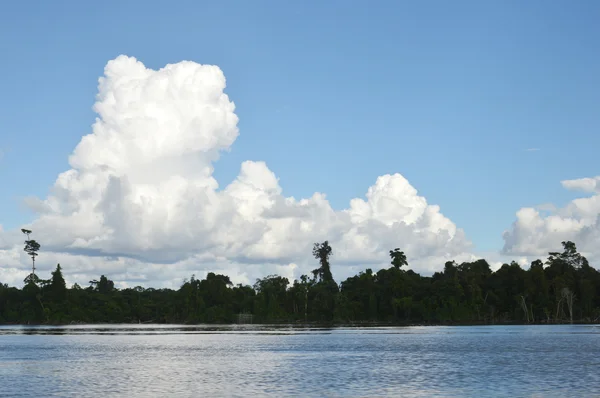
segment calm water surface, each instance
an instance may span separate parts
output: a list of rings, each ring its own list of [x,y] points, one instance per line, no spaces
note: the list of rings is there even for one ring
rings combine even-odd
[[[575,397],[600,396],[600,326],[519,326],[303,329],[249,326],[211,326],[143,325],[58,327],[0,327],[0,397],[41,397],[124,396],[128,397],[177,396],[243,397],[320,396],[340,397],[355,396],[392,396],[399,397],[440,396]]]

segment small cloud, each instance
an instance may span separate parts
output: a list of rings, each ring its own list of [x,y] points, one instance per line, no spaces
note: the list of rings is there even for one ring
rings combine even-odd
[[[538,148],[529,148],[525,150],[528,152],[534,152],[539,151],[542,149]]]
[[[560,181],[563,187],[569,190],[586,192],[587,193],[600,193],[600,176],[596,176],[597,177],[575,179],[571,180],[566,180]]]

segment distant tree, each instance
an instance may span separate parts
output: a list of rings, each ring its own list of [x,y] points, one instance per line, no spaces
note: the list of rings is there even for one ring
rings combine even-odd
[[[105,275],[101,275],[100,280],[93,280],[89,282],[92,288],[100,293],[105,294],[110,292],[114,290],[114,283],[113,281],[108,279]]]
[[[257,279],[254,288],[257,293],[256,313],[264,319],[272,321],[285,318],[285,311],[284,307],[286,300],[287,287],[289,283],[288,279],[284,277],[276,275],[270,275],[261,279]]]
[[[530,265],[530,269],[538,269],[543,270],[543,263],[541,260],[537,259],[537,260],[532,261]]]
[[[49,280],[41,279],[35,273],[29,273],[22,288],[10,287],[0,284],[0,323],[24,324],[39,323],[103,322],[168,323],[230,323],[237,319],[236,315],[253,313],[256,322],[373,322],[442,324],[471,323],[526,323],[579,322],[596,323],[600,317],[600,272],[590,266],[572,242],[563,242],[562,250],[550,253],[547,263],[537,260],[526,270],[513,260],[494,271],[484,259],[457,264],[454,260],[439,264],[438,272],[423,277],[411,270],[399,272],[406,263],[406,256],[398,249],[390,251],[392,266],[376,271],[366,269],[338,284],[333,280],[329,261],[332,254],[331,246],[326,242],[314,244],[312,253],[321,265],[308,276],[303,275],[290,286],[287,278],[273,274],[258,280],[254,287],[247,285],[233,286],[228,276],[209,272],[203,280],[193,275],[177,290],[137,286],[125,289],[116,289],[114,284],[105,274],[84,289],[75,283],[70,290],[66,288],[61,266],[57,265]]]
[[[41,279],[35,274],[33,273],[29,273],[24,279],[24,284],[27,285],[31,285],[29,284],[36,285],[36,286],[40,283]]]
[[[320,267],[312,271],[314,277],[320,281],[333,281],[332,273],[331,273],[329,261],[329,257],[333,254],[332,249],[327,240],[322,243],[315,243],[313,247],[313,256],[320,262]]]
[[[563,252],[550,252],[547,264],[551,265],[562,262],[562,263],[570,266],[577,269],[583,266],[588,266],[588,260],[578,252],[575,243],[568,241],[561,242],[563,248]]]
[[[400,269],[403,266],[408,265],[407,259],[405,254],[399,248],[395,248],[395,249],[390,251],[389,254],[391,258],[391,263],[396,269]]]
[[[312,290],[314,295],[311,306],[314,313],[319,321],[326,321],[328,322],[332,320],[335,312],[335,306],[336,296],[339,290],[337,283],[334,281],[330,267],[329,259],[333,252],[328,240],[322,243],[315,243],[313,247],[313,256],[320,261],[320,267],[312,271],[314,277],[314,281],[317,282]]]
[[[307,321],[308,307],[308,293],[311,286],[311,283],[307,275],[301,275],[300,279],[300,283],[297,284],[302,287],[302,290],[304,294],[304,318],[305,322]]]
[[[531,263],[525,283],[525,289],[530,299],[530,309],[532,320],[534,322],[536,318],[541,319],[546,318],[549,323],[550,319],[551,310],[550,305],[549,287],[544,268],[544,263],[539,259],[532,262]]]
[[[37,253],[40,249],[40,245],[37,241],[30,239],[31,230],[21,229],[22,232],[27,236],[27,240],[25,241],[25,245],[24,250],[32,259],[32,274],[35,275],[35,257],[39,255]]]
[[[444,267],[444,275],[450,278],[454,278],[457,274],[458,270],[458,266],[456,262],[454,261],[446,261]]]
[[[52,272],[52,277],[50,283],[50,290],[54,299],[58,301],[65,300],[67,292],[66,283],[62,274],[62,270],[60,264],[57,264],[56,270]]]

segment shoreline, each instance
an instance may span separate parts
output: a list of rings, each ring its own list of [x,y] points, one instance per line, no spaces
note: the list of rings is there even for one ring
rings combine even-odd
[[[487,326],[547,326],[570,325],[600,325],[600,321],[586,320],[569,322],[546,322],[526,323],[515,321],[497,322],[493,323],[475,322],[457,322],[435,323],[402,323],[380,322],[335,322],[331,323],[315,322],[305,322],[253,323],[167,323],[163,322],[157,323],[146,322],[142,323],[131,322],[127,323],[119,322],[95,322],[91,323],[83,322],[57,323],[37,323],[33,324],[17,323],[0,323],[0,327],[11,326],[36,327],[54,327],[77,326],[109,326],[114,325],[149,326],[156,325],[190,327],[198,326],[213,327],[223,327],[242,326],[249,327],[256,326],[260,327],[287,328],[350,328],[405,327],[464,327]]]

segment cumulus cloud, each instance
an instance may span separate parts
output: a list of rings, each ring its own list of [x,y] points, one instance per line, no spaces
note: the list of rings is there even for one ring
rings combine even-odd
[[[544,256],[550,251],[555,251],[561,249],[561,242],[568,240],[575,242],[582,253],[592,259],[600,259],[600,250],[597,244],[600,238],[600,194],[599,185],[600,177],[561,181],[562,186],[570,190],[579,190],[592,194],[588,197],[575,199],[562,208],[546,205],[542,207],[549,213],[541,214],[538,208],[522,208],[516,214],[516,220],[512,225],[510,229],[504,232],[504,238],[505,244],[503,250],[504,254],[531,256]]]
[[[388,263],[388,250],[400,246],[407,254],[415,270],[428,272],[441,268],[446,258],[470,259],[470,244],[463,232],[441,213],[438,206],[430,205],[401,174],[380,176],[367,191],[365,198],[351,199],[348,209],[334,211],[323,192],[301,199],[284,196],[277,177],[263,161],[242,162],[238,177],[222,189],[213,176],[213,162],[234,144],[239,132],[234,104],[224,92],[227,82],[219,67],[188,62],[167,65],[159,70],[149,69],[133,57],[119,56],[107,64],[99,83],[95,111],[98,115],[90,133],[82,138],[69,159],[70,169],[58,176],[49,196],[43,199],[28,197],[25,202],[38,216],[30,226],[44,249],[38,260],[49,268],[61,261],[70,281],[85,281],[104,273],[123,284],[169,285],[179,283],[183,277],[210,270],[228,273],[237,281],[246,282],[271,273],[279,273],[292,279],[315,268],[315,260],[310,257],[312,243],[329,239],[334,249],[334,272],[339,279],[355,271],[354,267]],[[16,270],[25,270],[27,261],[15,246],[0,252],[0,260]]]

